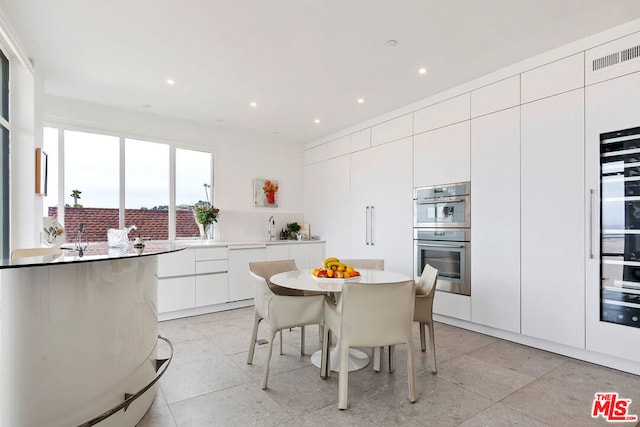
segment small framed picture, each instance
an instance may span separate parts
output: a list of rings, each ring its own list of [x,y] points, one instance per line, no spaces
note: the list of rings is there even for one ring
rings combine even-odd
[[[254,179],[254,207],[278,207],[279,198],[278,193],[279,186],[277,180],[263,179]]]
[[[48,158],[47,154],[40,147],[36,148],[36,152],[35,183],[35,193],[40,195],[47,196],[48,167]]]

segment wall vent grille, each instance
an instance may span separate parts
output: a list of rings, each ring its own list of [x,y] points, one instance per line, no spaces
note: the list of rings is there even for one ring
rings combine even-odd
[[[600,58],[594,59],[592,62],[592,67],[593,71],[595,71],[614,65],[618,64],[620,61],[620,53],[616,52],[605,56]]]
[[[620,52],[621,56],[621,62],[623,62],[634,59],[638,57],[640,57],[640,45],[636,45],[636,46],[626,49],[625,49]]]

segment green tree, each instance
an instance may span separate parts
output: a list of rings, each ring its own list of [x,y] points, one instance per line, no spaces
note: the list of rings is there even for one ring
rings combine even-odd
[[[72,207],[76,208],[79,207],[77,200],[82,198],[81,197],[80,194],[83,193],[79,190],[72,190],[71,196],[74,200],[74,206]]]

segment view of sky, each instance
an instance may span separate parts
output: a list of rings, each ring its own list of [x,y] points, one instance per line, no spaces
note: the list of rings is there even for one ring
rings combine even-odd
[[[77,190],[81,192],[78,204],[88,207],[104,207],[115,208],[119,206],[120,142],[118,137],[65,130],[64,137],[64,203],[73,206],[72,190]],[[125,207],[133,209],[169,205],[169,154],[170,146],[167,144],[125,139]],[[205,152],[176,148],[176,204],[193,204],[201,200],[206,200],[204,184],[211,184],[210,172],[211,155]],[[58,156],[58,130],[53,128],[44,128],[43,150],[48,154],[48,188],[47,195],[44,199],[44,215],[49,207],[57,204],[60,188],[58,177],[60,164]]]

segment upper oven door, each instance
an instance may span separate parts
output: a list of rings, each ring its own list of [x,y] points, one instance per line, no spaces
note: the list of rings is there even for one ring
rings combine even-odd
[[[445,197],[434,199],[414,199],[414,227],[470,227],[470,195],[462,195],[464,196]]]

